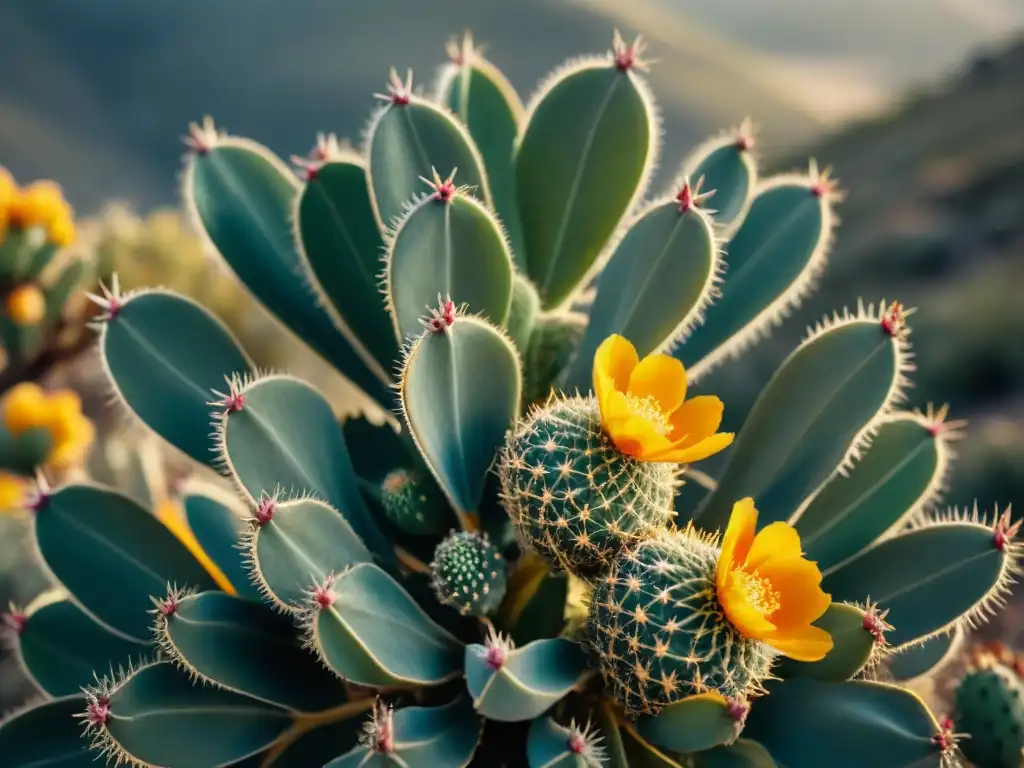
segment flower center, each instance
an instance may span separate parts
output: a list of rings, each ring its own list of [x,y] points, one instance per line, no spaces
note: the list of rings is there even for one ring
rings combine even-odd
[[[734,574],[734,578],[745,594],[747,600],[757,611],[766,616],[770,615],[780,607],[780,594],[767,579],[759,576],[756,571],[749,573],[743,570],[736,570]]]
[[[640,397],[630,392],[626,392],[626,401],[632,414],[647,421],[652,424],[657,432],[663,436],[668,434],[672,429],[668,414],[663,412],[657,400],[652,396]]]

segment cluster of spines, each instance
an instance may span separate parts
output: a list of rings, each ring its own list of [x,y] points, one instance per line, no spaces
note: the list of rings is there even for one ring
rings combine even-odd
[[[97,754],[96,760],[105,759],[107,765],[119,766],[123,764],[136,768],[148,768],[147,764],[139,760],[126,750],[109,732],[107,726],[112,716],[110,702],[115,693],[132,677],[144,669],[158,663],[159,659],[138,659],[118,666],[116,671],[111,667],[108,675],[101,677],[94,673],[96,684],[84,689],[86,706],[85,711],[77,715],[82,725],[85,738],[89,740],[89,748]]]
[[[749,697],[763,692],[763,683],[771,677],[770,669],[774,653],[757,641],[747,640],[731,628],[717,599],[715,588],[715,570],[718,558],[717,535],[703,533],[691,526],[683,531],[660,531],[633,550],[626,553],[598,583],[593,596],[588,624],[590,644],[599,658],[606,681],[632,714],[654,714],[665,706],[686,696],[714,690],[728,697]],[[680,650],[678,636],[687,636]]]

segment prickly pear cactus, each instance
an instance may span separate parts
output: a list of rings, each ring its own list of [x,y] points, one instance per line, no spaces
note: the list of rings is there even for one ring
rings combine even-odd
[[[113,763],[177,768],[393,765],[416,768],[687,765],[864,768],[921,768],[957,765],[957,736],[910,691],[872,679],[879,663],[984,618],[1003,599],[1021,554],[1010,512],[935,512],[959,427],[943,410],[902,411],[910,371],[909,311],[897,302],[860,305],[823,320],[781,364],[737,434],[719,432],[726,403],[699,385],[702,373],[745,351],[812,288],[834,234],[837,184],[816,168],[761,180],[749,127],[716,136],[692,151],[667,191],[648,190],[661,134],[641,46],[615,37],[612,51],[558,67],[527,105],[468,37],[452,46],[432,98],[393,72],[359,150],[324,135],[294,173],[265,146],[218,131],[211,120],[192,127],[183,187],[186,207],[209,248],[283,325],[397,419],[338,418],[321,392],[292,376],[259,372],[224,324],[198,303],[162,289],[103,293],[98,344],[113,389],[126,409],[184,456],[223,477],[222,485],[193,485],[159,518],[129,496],[99,485],[67,484],[41,493],[30,517],[37,550],[60,592],[8,617],[22,664],[50,699],[0,724],[4,765],[90,764],[97,752]],[[699,470],[701,461],[727,450],[727,463],[715,477]]]
[[[1024,685],[1015,670],[1000,663],[994,656],[986,655],[977,659],[961,680],[956,690],[954,722],[956,730],[968,736],[963,741],[963,752],[977,768],[1018,768],[1024,758]]]

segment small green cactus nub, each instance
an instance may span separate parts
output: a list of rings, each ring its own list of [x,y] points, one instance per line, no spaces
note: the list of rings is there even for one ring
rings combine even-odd
[[[523,543],[571,573],[586,576],[611,563],[626,546],[639,541],[669,521],[674,487],[674,465],[640,461],[617,450],[602,428],[598,404],[592,397],[560,399],[536,410],[510,432],[499,465],[503,500]]]
[[[955,730],[970,736],[959,743],[966,757],[981,768],[1019,768],[1024,747],[1024,685],[1013,670],[989,658],[966,674],[956,692]]]
[[[391,522],[404,532],[415,535],[439,535],[449,523],[445,500],[439,489],[435,486],[431,479],[416,471],[399,468],[388,473],[380,484],[380,501],[386,515]]]
[[[602,671],[609,687],[631,715],[652,714],[684,697],[713,690],[733,699],[756,693],[768,675],[775,652],[761,642],[744,637],[728,621],[716,597],[715,574],[720,551],[691,527],[684,531],[661,531],[618,560],[594,590],[588,620],[589,641],[600,659]]]
[[[439,601],[458,610],[463,615],[483,617],[495,610],[503,599],[507,584],[506,562],[498,549],[491,544],[485,535],[474,532],[453,532],[437,546],[431,567],[433,587]]]

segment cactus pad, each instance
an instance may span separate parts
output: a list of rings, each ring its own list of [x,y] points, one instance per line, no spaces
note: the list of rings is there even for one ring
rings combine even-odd
[[[486,536],[478,533],[454,532],[444,539],[437,547],[431,568],[433,586],[439,602],[454,608],[464,615],[486,616],[497,608],[505,594],[507,583],[506,566],[503,556],[489,541]]]
[[[571,572],[585,574],[610,563],[625,546],[639,540],[668,521],[674,484],[673,465],[641,462],[618,451],[602,429],[598,405],[594,399],[572,398],[555,401],[550,406],[536,409],[510,433],[499,466],[504,503],[522,539],[536,551]]]
[[[690,529],[684,532],[660,532],[618,560],[598,584],[593,595],[588,622],[590,641],[599,658],[606,682],[630,714],[652,714],[688,696],[714,690],[728,697],[740,697],[756,692],[768,674],[775,653],[761,642],[745,638],[729,624],[716,596],[715,573],[720,551],[708,540]]]

